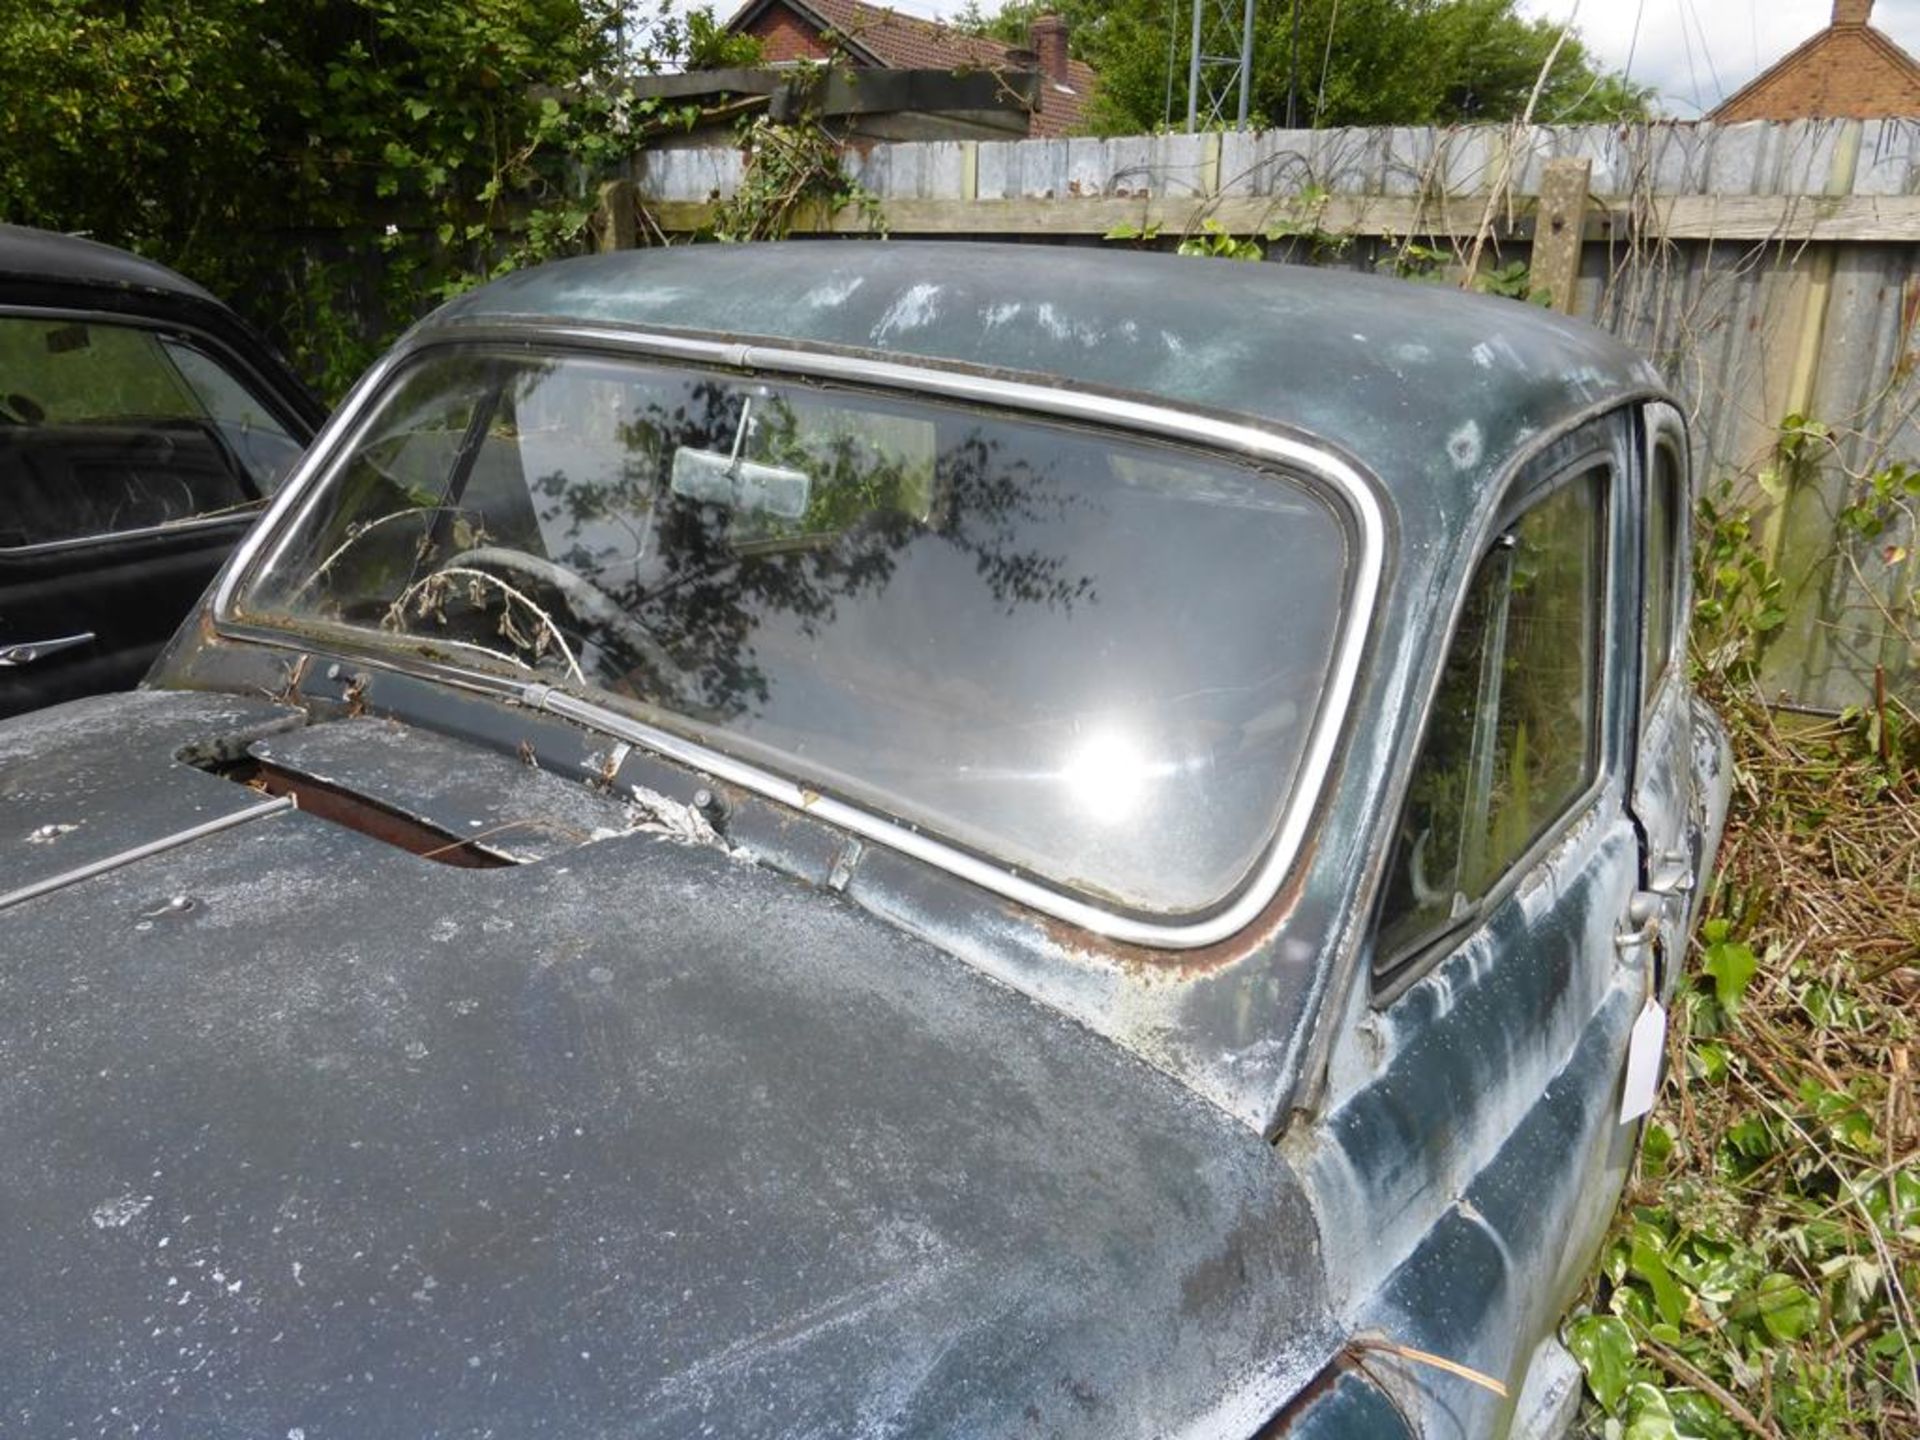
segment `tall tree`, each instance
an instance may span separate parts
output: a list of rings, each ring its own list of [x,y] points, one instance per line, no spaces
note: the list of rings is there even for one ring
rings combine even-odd
[[[625,68],[698,49],[702,36],[661,10],[649,20],[618,0],[200,0],[185,5],[143,0],[0,0],[0,220],[82,232],[163,259],[231,297],[283,343],[321,387],[337,392],[398,327],[436,299],[585,226],[584,174],[624,145],[642,110],[611,82]]]
[[[1256,9],[1250,112],[1258,125],[1284,123],[1290,75],[1298,74],[1297,120],[1304,126],[1448,123],[1512,118],[1521,112],[1560,33],[1560,26],[1520,16],[1513,0],[1301,0],[1297,57],[1291,0],[1267,0]],[[1185,122],[1192,0],[1012,0],[996,13],[969,5],[960,22],[1017,43],[1039,13],[1058,13],[1070,20],[1073,51],[1097,69],[1101,78],[1092,112],[1094,124],[1103,133],[1136,133]],[[1645,115],[1651,92],[1598,67],[1575,33],[1567,36],[1544,85],[1535,117],[1547,121],[1585,121]]]

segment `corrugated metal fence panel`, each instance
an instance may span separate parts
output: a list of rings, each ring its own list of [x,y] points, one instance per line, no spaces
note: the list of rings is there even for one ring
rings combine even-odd
[[[1911,513],[1896,511],[1883,534],[1859,537],[1837,520],[1865,476],[1892,462],[1920,458],[1920,245],[1877,241],[1662,239],[1648,221],[1634,235],[1588,242],[1574,308],[1652,355],[1688,404],[1700,477],[1734,476],[1766,520],[1789,586],[1792,616],[1770,660],[1769,683],[1803,702],[1845,706],[1870,698],[1877,665],[1909,696],[1920,690],[1911,599],[1920,577]],[[1554,158],[1587,158],[1595,200],[1644,219],[1673,197],[1789,201],[1781,213],[1796,221],[1830,212],[1836,198],[1920,196],[1920,119],[1775,123],[1350,129],[967,143],[881,144],[849,153],[849,169],[881,201],[1001,202],[992,231],[1008,233],[1007,202],[1272,198],[1272,218],[1302,215],[1302,193],[1423,205],[1422,215],[1441,228],[1474,229],[1496,185],[1530,197]],[[697,202],[733,192],[743,168],[735,150],[666,150],[636,156],[629,171],[653,201]],[[1764,484],[1782,419],[1797,411],[1835,429],[1835,460],[1786,493]],[[1395,240],[1375,234],[1315,253],[1317,262],[1371,270],[1392,258]],[[1275,244],[1271,258],[1306,259],[1308,246]],[[1504,241],[1498,259],[1525,258],[1525,242]],[[1099,243],[1088,233],[1050,238]]]

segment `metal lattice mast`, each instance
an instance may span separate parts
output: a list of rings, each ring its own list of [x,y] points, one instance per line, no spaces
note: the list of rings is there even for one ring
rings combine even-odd
[[[1231,114],[1237,129],[1247,128],[1250,99],[1255,0],[1192,0],[1187,132],[1225,124]]]

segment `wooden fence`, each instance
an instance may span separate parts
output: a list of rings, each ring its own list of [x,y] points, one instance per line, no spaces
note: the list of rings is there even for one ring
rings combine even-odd
[[[1266,236],[1269,260],[1516,277],[1564,308],[1611,329],[1656,359],[1691,408],[1701,483],[1727,475],[1763,518],[1762,538],[1784,578],[1790,616],[1768,653],[1766,683],[1784,698],[1827,707],[1867,702],[1879,675],[1912,698],[1920,687],[1913,501],[1889,505],[1879,534],[1842,521],[1876,471],[1920,459],[1920,339],[1920,120],[1297,131],[1046,141],[883,144],[847,157],[848,168],[879,200],[892,236],[997,237],[1092,245],[1122,226],[1172,242],[1212,222],[1237,235]],[[742,175],[736,150],[658,150],[634,156],[627,172],[651,221],[669,234],[698,232]],[[1831,427],[1833,444],[1812,446],[1811,464],[1776,464],[1782,421],[1797,414]],[[865,230],[867,220],[851,211],[803,220],[798,231]]]

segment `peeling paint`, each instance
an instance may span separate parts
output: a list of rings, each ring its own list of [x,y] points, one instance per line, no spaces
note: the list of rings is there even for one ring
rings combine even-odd
[[[1477,421],[1468,420],[1450,434],[1447,444],[1448,455],[1455,469],[1463,471],[1471,470],[1478,465],[1483,456],[1484,446],[1482,431]]]

